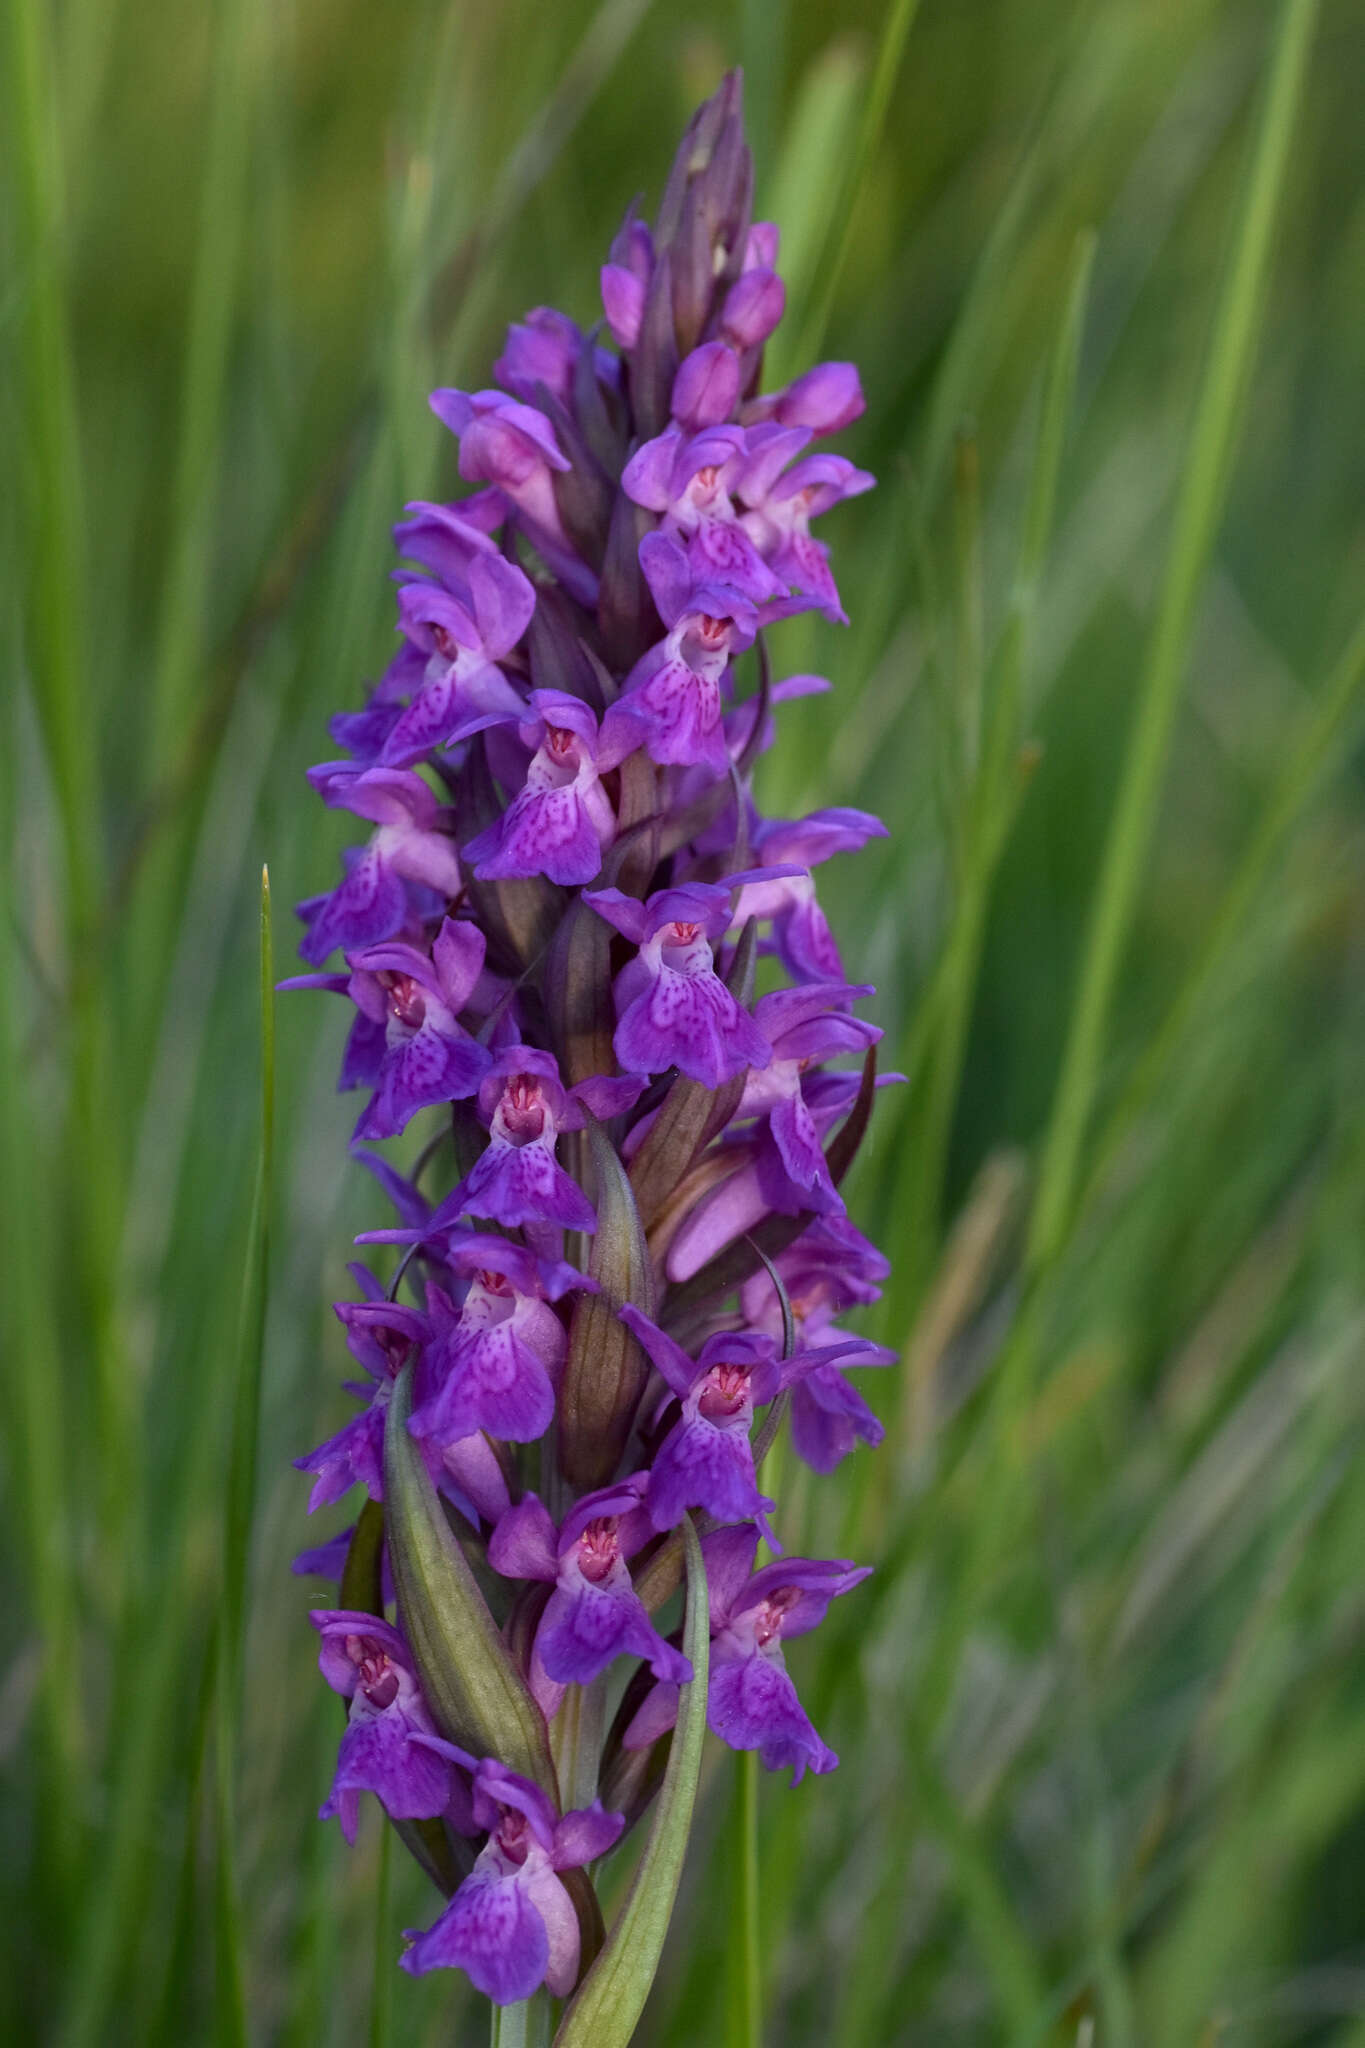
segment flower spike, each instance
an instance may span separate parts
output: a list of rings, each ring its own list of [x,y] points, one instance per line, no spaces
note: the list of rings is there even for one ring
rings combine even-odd
[[[887,1264],[848,1218],[840,1186],[874,1103],[876,1026],[819,903],[821,865],[885,832],[869,814],[831,805],[796,819],[765,816],[754,776],[794,698],[830,685],[773,668],[781,621],[800,611],[845,619],[822,523],[874,479],[824,440],[858,419],[865,399],[851,363],[818,364],[778,391],[761,390],[763,350],[786,310],[776,225],[755,221],[737,75],[727,78],[690,124],[651,227],[629,212],[599,275],[605,325],[589,332],[547,306],[511,325],[489,389],[432,393],[461,484],[449,501],[414,501],[395,526],[398,652],[365,698],[329,723],[337,752],[308,777],[325,804],[364,822],[335,887],[302,903],[302,986],[343,996],[351,1010],[340,1085],[365,1091],[351,1151],[389,1203],[360,1235],[390,1267],[353,1265],[354,1297],[338,1304],[360,1410],[300,1460],[318,1511],[364,1491],[350,1528],[303,1551],[294,1569],[339,1580],[338,1606],[314,1611],[324,1678],[346,1703],[347,1723],[324,1810],[353,1841],[367,1791],[447,1893],[400,1957],[411,1974],[456,1968],[496,2004],[571,1997],[562,2039],[599,2041],[602,1919],[589,1869],[653,1806],[651,1845],[686,1834],[705,1728],[797,1781],[838,1763],[798,1697],[800,1640],[867,1572],[847,1560],[785,1556],[763,1460],[780,1430],[819,1475],[883,1433],[860,1376],[894,1360],[843,1323],[877,1296]],[[602,1963],[629,1968],[636,2015],[656,1964],[678,1859],[664,1899],[622,1913]],[[663,1605],[686,1565],[686,1615],[675,1627]],[[599,1740],[607,1697],[622,1699],[614,1729]],[[600,2040],[625,2048],[630,2015]]]

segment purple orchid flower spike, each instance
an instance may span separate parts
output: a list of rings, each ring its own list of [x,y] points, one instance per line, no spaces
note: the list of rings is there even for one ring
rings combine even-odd
[[[700,1508],[722,1520],[753,1515],[770,1538],[766,1517],[776,1504],[757,1492],[750,1437],[754,1408],[768,1403],[781,1388],[783,1373],[774,1340],[752,1332],[724,1333],[709,1337],[695,1360],[635,1307],[626,1305],[619,1315],[639,1340],[667,1386],[681,1403],[682,1414],[657,1451],[650,1477],[647,1504],[651,1522],[658,1532],[675,1527],[688,1508]]]
[[[535,591],[525,573],[494,551],[472,555],[458,595],[440,583],[416,575],[403,580],[398,593],[399,626],[425,662],[419,685],[385,741],[381,757],[385,763],[406,766],[472,733],[494,717],[524,715],[524,701],[500,665],[522,639],[535,607]]]
[[[838,1758],[819,1737],[800,1703],[783,1659],[782,1642],[818,1627],[832,1599],[853,1589],[870,1571],[847,1562],[784,1558],[754,1572],[759,1530],[750,1523],[717,1529],[701,1539],[708,1580],[712,1640],[707,1719],[714,1733],[735,1750],[758,1750],[768,1770],[792,1769],[791,1785],[798,1784],[808,1768],[821,1775],[837,1767]],[[645,1748],[675,1724],[677,1688],[661,1683],[648,1694],[625,1732],[627,1749]]]
[[[459,1308],[441,1286],[427,1285],[429,1329],[424,1360],[430,1392],[409,1418],[411,1434],[443,1448],[482,1431],[511,1442],[534,1442],[549,1428],[555,1411],[555,1392],[567,1344],[566,1330],[550,1304],[542,1263],[523,1247],[488,1233],[451,1232],[443,1248],[446,1263],[467,1285]],[[556,1299],[569,1287],[596,1289],[588,1278],[567,1269],[550,1277]]]
[[[618,1021],[613,1043],[619,1063],[629,1072],[641,1075],[661,1073],[673,1067],[712,1088],[749,1067],[767,1067],[772,1057],[768,1039],[715,972],[711,939],[718,939],[730,923],[731,888],[741,877],[727,885],[688,884],[654,893],[643,904],[613,888],[586,893],[583,900],[639,948],[636,957],[615,980]]]
[[[557,1819],[543,1791],[490,1758],[479,1759],[433,1736],[426,1745],[440,1758],[472,1773],[473,1820],[488,1836],[472,1870],[430,1930],[408,1930],[409,1947],[401,1966],[414,1975],[451,1967],[463,1969],[480,1992],[502,2006],[528,1999],[543,1983],[555,1997],[571,1992],[578,1973],[580,1934],[576,1911],[558,1873],[593,1861],[613,1847],[625,1824],[622,1815],[606,1813],[598,1802]]]
[[[317,1609],[309,1616],[321,1635],[319,1663],[324,1679],[351,1706],[331,1791],[319,1817],[337,1817],[348,1843],[356,1839],[360,1792],[372,1791],[393,1819],[433,1819],[445,1813],[456,1796],[453,1763],[419,1739],[436,1733],[418,1683],[411,1654],[401,1632],[377,1616],[345,1610]]]
[[[667,634],[641,657],[626,679],[622,695],[608,710],[603,727],[603,762],[608,765],[643,745],[659,765],[701,765],[715,774],[728,773],[730,757],[723,722],[725,681],[731,658],[753,644],[758,616],[746,592],[717,580],[697,582],[682,547],[664,533],[652,533],[640,543],[640,562]]]
[[[467,496],[411,503],[395,527],[398,651],[359,705],[329,722],[339,757],[309,771],[322,800],[367,822],[334,890],[303,902],[302,985],[346,995],[351,1007],[340,1085],[367,1091],[351,1149],[396,1212],[358,1241],[393,1248],[337,1310],[357,1365],[359,1413],[301,1461],[319,1508],[360,1487],[368,1498],[347,1532],[301,1554],[295,1568],[366,1586],[388,1616],[319,1609],[323,1670],[351,1711],[327,1812],[353,1837],[360,1792],[372,1789],[432,1871],[463,1834],[465,1879],[402,1960],[412,1973],[457,1966],[499,2004],[577,1993],[593,1880],[575,1873],[614,1845],[624,1824],[591,1795],[611,1783],[634,1824],[655,1795],[676,1808],[682,1777],[623,1754],[705,1714],[723,1740],[799,1777],[834,1765],[786,1675],[782,1649],[863,1575],[852,1564],[796,1558],[754,1568],[760,1531],[777,1552],[754,1455],[780,1431],[820,1474],[882,1429],[854,1379],[894,1354],[844,1329],[846,1312],[876,1300],[887,1266],[843,1211],[843,1171],[864,1132],[877,1038],[817,897],[814,869],[884,831],[866,812],[824,808],[797,820],[764,816],[751,771],[783,734],[779,705],[830,684],[772,669],[768,640],[793,613],[844,614],[817,520],[873,480],[812,442],[857,420],[864,398],[852,364],[821,364],[765,396],[762,357],[785,308],[776,225],[750,220],[753,178],[733,75],[690,123],[651,229],[629,210],[600,273],[606,324],[590,329],[543,305],[509,327],[491,389],[435,391],[430,405],[455,436]],[[671,1639],[652,1611],[683,1549],[696,1571],[695,1516],[712,1600],[708,1698],[689,1692],[698,1606]],[[609,1734],[596,1707],[607,1691],[631,1703]],[[583,1785],[579,1809],[559,1815],[557,1783]],[[757,1246],[777,1245],[774,1267],[751,1271]]]
[[[601,872],[603,852],[615,838],[616,818],[599,773],[597,717],[583,701],[558,690],[535,690],[530,700],[533,719],[519,713],[522,742],[533,750],[521,790],[497,822],[466,845],[463,856],[480,880],[542,876],[564,887],[589,882]]]
[[[329,895],[304,901],[297,909],[308,929],[298,951],[310,964],[319,965],[336,949],[353,950],[397,936],[412,915],[427,914],[459,893],[461,882],[454,841],[443,828],[447,817],[427,783],[409,771],[379,767],[360,771],[345,762],[310,771],[327,804],[347,809],[378,826],[367,846],[351,854],[342,884]]]
[[[489,1543],[489,1561],[497,1571],[511,1578],[542,1581],[555,1586],[535,1636],[535,1660],[549,1685],[536,1686],[537,1672],[533,1664],[532,1685],[548,1718],[553,1716],[568,1683],[589,1684],[620,1654],[642,1658],[657,1678],[678,1684],[691,1678],[691,1664],[656,1632],[635,1590],[626,1561],[656,1533],[643,1501],[648,1480],[637,1473],[619,1485],[586,1494],[568,1514],[558,1532],[536,1494],[530,1493],[501,1520]]]

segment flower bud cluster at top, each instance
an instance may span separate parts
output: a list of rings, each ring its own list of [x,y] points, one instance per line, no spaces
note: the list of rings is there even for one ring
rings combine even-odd
[[[839,1329],[840,1315],[876,1298],[886,1263],[849,1220],[837,1188],[871,1109],[876,1038],[818,901],[814,869],[884,830],[873,816],[839,807],[788,820],[760,816],[750,786],[784,700],[828,687],[809,674],[773,681],[762,635],[796,611],[845,617],[816,519],[874,479],[822,443],[864,409],[855,368],[822,363],[779,392],[760,393],[763,346],[784,313],[776,227],[750,219],[752,171],[732,77],[692,121],[651,231],[630,211],[600,276],[605,323],[590,333],[545,307],[511,328],[490,389],[433,393],[471,491],[452,504],[414,503],[396,529],[399,651],[362,710],[332,719],[340,757],[309,771],[322,800],[366,822],[336,889],[302,904],[304,985],[340,992],[354,1008],[340,1086],[366,1092],[353,1146],[398,1215],[365,1238],[403,1248],[392,1288],[356,1263],[356,1297],[336,1309],[361,1372],[361,1413],[300,1462],[320,1508],[357,1486],[383,1504],[386,1412],[404,1373],[408,1431],[478,1570],[489,1608],[550,1731],[569,1687],[593,1688],[622,1659],[592,1805],[560,1814],[544,1790],[439,1725],[410,1623],[347,1602],[315,1612],[324,1678],[350,1705],[328,1814],[353,1838],[360,1791],[373,1791],[391,1818],[442,1832],[464,1876],[442,1914],[402,1957],[411,1971],[456,1964],[500,2003],[575,1985],[583,1910],[563,1876],[603,1853],[646,1808],[691,1664],[655,1621],[680,1578],[678,1525],[691,1514],[701,1532],[710,1606],[709,1724],[723,1740],[799,1777],[837,1762],[801,1708],[782,1650],[865,1574],[847,1562],[785,1557],[757,1468],[783,1416],[796,1454],[822,1475],[881,1428],[846,1373],[892,1355]],[[427,1141],[407,1177],[372,1149],[419,1121]],[[297,1568],[340,1575],[347,1539],[336,1539]]]

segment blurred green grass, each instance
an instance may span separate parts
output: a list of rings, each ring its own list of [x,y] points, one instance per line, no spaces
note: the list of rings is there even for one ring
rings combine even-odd
[[[5,673],[0,1169],[8,1624],[0,1670],[4,2037],[103,2042],[478,2040],[483,2022],[452,1984],[392,1977],[397,1934],[426,1904],[397,1857],[377,1925],[378,1831],[351,1854],[314,1820],[335,1732],[288,1559],[309,1535],[290,1457],[340,1414],[332,1299],[368,1194],[339,1169],[351,1108],[333,1095],[337,1018],[303,999],[279,1005],[274,1237],[231,1885],[216,1860],[213,1690],[257,1125],[256,877],[268,859],[278,905],[324,885],[344,833],[300,781],[389,645],[388,525],[406,498],[455,488],[452,454],[424,405],[431,382],[482,383],[505,321],[540,301],[592,318],[600,255],[629,196],[655,197],[678,129],[727,63],[744,62],[762,209],[781,218],[792,299],[777,374],[814,346],[861,361],[870,410],[844,443],[882,479],[832,533],[852,630],[793,621],[778,658],[833,675],[834,693],[790,707],[760,792],[770,810],[859,802],[887,817],[891,840],[826,870],[821,889],[911,1082],[885,1098],[852,1206],[898,1264],[875,1326],[906,1358],[879,1386],[889,1441],[818,1488],[790,1474],[800,1546],[853,1547],[878,1573],[792,1660],[807,1703],[845,1763],[832,1779],[760,1790],[762,1952],[771,2043],[1357,2043],[1365,2038],[1365,1681],[1362,1677],[1365,924],[1361,674],[1365,20],[1352,0],[1324,0],[1276,206],[1267,291],[1251,300],[1235,459],[1206,448],[1220,519],[1174,670],[1129,907],[1105,853],[1174,560],[1198,562],[1176,512],[1277,39],[1311,13],[1240,0],[998,0],[710,5],[291,5],[7,0],[1,307]],[[700,1825],[645,2041],[740,2041],[736,1775],[709,1757]],[[1101,876],[1121,941],[1078,1062],[1072,1021]]]

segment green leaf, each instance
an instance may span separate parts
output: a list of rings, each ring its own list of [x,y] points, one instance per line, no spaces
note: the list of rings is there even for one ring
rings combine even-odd
[[[682,1648],[693,1665],[693,1679],[681,1688],[678,1717],[663,1783],[645,1847],[621,1911],[598,1958],[569,2005],[555,2040],[555,2048],[626,2048],[642,2012],[656,1972],[681,1875],[697,1785],[706,1719],[709,1640],[709,1611],[705,1573],[697,1531],[688,1517],[682,1525],[687,1565],[687,1607]]]
[[[586,1135],[593,1164],[598,1225],[589,1262],[589,1273],[599,1283],[600,1293],[579,1295],[574,1308],[560,1402],[560,1453],[563,1472],[574,1484],[588,1489],[608,1482],[617,1469],[648,1374],[647,1362],[633,1334],[620,1322],[617,1311],[628,1302],[652,1318],[654,1311],[654,1277],[648,1248],[626,1170],[602,1126],[590,1119]]]
[[[490,1755],[540,1785],[557,1804],[558,1790],[543,1719],[509,1653],[450,1526],[419,1449],[407,1427],[412,1401],[410,1369],[405,1368],[395,1384],[386,1424],[384,1452],[385,1513],[391,1564],[400,1616],[437,1726],[446,1738],[480,1755]]]

